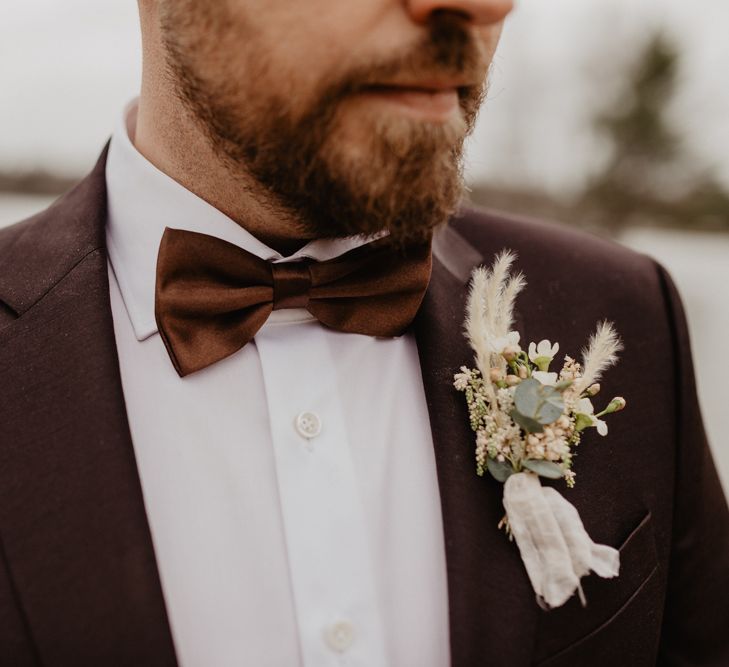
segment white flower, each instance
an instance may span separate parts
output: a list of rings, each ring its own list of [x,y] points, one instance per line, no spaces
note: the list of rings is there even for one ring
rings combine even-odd
[[[519,343],[520,339],[520,335],[518,331],[513,331],[504,336],[488,340],[488,347],[490,352],[496,354],[502,354],[505,350],[510,348],[516,352],[520,352],[521,350]]]
[[[590,398],[582,398],[577,402],[576,412],[587,415],[594,415],[594,407]]]
[[[597,430],[600,435],[605,436],[608,434],[608,426],[606,422],[597,418],[594,413],[594,406],[589,398],[582,398],[578,403],[576,409],[576,413],[586,416],[591,420],[592,424]]]
[[[529,357],[531,361],[536,362],[536,359],[540,357],[548,357],[551,361],[555,357],[559,350],[559,343],[555,343],[552,345],[550,341],[545,339],[541,341],[538,345],[532,342],[529,346]]]
[[[533,371],[532,377],[537,380],[543,385],[548,386],[555,386],[558,381],[558,374],[554,372]]]
[[[545,339],[541,341],[538,345],[532,342],[529,346],[529,358],[543,373],[548,370],[550,364],[559,351],[559,344],[555,342],[553,346],[550,341]]]
[[[512,389],[499,389],[497,392],[497,399],[499,410],[506,414],[510,414],[514,407],[514,393]]]
[[[459,391],[463,391],[467,388],[469,383],[474,377],[473,371],[465,366],[461,366],[460,371],[454,375],[454,381],[453,386]]]

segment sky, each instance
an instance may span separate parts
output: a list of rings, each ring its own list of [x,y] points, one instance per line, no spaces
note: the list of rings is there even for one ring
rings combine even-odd
[[[703,162],[719,171],[729,184],[729,88],[725,77],[729,63],[729,43],[724,36],[729,22],[729,2],[722,0],[567,0],[518,0],[494,64],[489,95],[469,146],[467,162],[469,179],[507,185],[522,184],[568,194],[578,189],[606,157],[605,146],[591,133],[589,120],[596,110],[623,91],[622,70],[636,54],[636,48],[660,27],[671,34],[682,49],[682,93],[671,110],[671,117],[687,136],[690,150]],[[40,167],[76,175],[87,171],[117,122],[125,103],[137,93],[140,79],[140,43],[136,4],[131,0],[3,0],[0,16],[0,169],[28,169]]]

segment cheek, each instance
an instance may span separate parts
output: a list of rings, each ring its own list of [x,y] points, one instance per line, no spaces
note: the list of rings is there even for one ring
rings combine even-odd
[[[490,62],[498,46],[503,29],[503,23],[496,26],[483,26],[479,31],[481,42]]]

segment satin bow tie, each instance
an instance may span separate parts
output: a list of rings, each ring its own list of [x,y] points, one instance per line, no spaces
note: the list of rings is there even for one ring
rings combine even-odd
[[[226,241],[203,234],[166,228],[161,242],[157,262],[155,313],[158,328],[173,364],[179,375],[184,376],[204,368],[238,351],[252,339],[274,310],[286,308],[304,308],[325,326],[344,332],[389,337],[402,335],[417,313],[429,281],[431,269],[431,247],[428,241],[399,252],[384,238],[359,247],[331,260],[320,262],[307,259],[289,262],[270,263]]]

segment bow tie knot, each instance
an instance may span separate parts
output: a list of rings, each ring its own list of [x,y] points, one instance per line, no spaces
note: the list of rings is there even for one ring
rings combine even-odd
[[[312,279],[308,261],[297,261],[288,263],[275,263],[271,264],[273,284],[273,310],[292,308],[307,308],[309,303],[309,291],[312,285]]]

